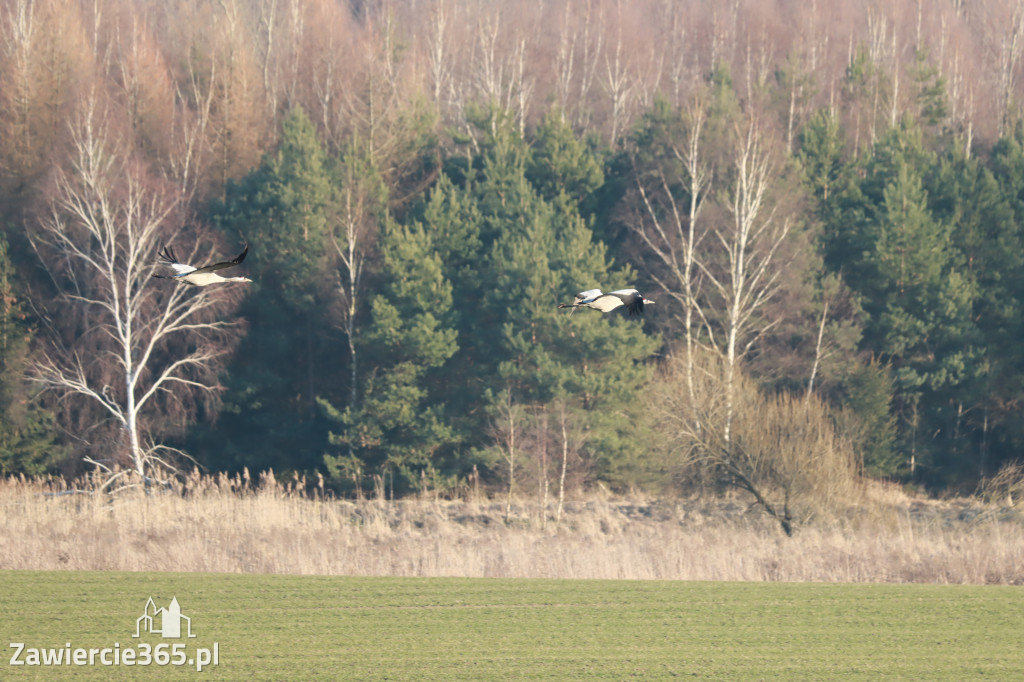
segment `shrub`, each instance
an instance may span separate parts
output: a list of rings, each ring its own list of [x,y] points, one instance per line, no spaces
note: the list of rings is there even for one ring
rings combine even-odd
[[[835,511],[851,498],[856,477],[855,457],[850,441],[837,432],[827,406],[813,396],[795,397],[784,393],[765,394],[748,378],[738,373],[731,402],[725,389],[725,366],[720,356],[703,352],[695,355],[691,374],[685,356],[669,360],[650,395],[649,410],[655,415],[657,436],[666,453],[690,475],[748,492],[754,503],[778,521],[787,536],[816,514]]]

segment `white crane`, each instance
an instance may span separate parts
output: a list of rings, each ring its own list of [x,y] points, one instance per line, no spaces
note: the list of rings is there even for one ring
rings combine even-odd
[[[639,316],[643,314],[643,308],[645,304],[653,304],[654,301],[647,299],[636,289],[628,289],[618,290],[605,294],[599,289],[592,289],[578,293],[572,304],[560,304],[559,308],[571,307],[574,313],[576,308],[583,307],[593,308],[602,312],[610,312],[620,307],[624,307],[628,316]]]
[[[153,277],[178,280],[178,282],[196,286],[205,286],[210,284],[226,282],[251,282],[252,280],[246,277],[223,277],[214,271],[236,266],[242,263],[248,252],[247,243],[242,253],[233,260],[197,267],[181,263],[176,257],[171,247],[164,247],[157,262],[172,269],[175,274],[169,275],[153,274]]]

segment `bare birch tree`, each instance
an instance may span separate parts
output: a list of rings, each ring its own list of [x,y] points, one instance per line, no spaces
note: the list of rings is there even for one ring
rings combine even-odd
[[[275,54],[275,39],[279,39],[278,0],[260,0],[256,8],[259,38],[260,43],[258,47],[262,73],[263,86],[266,99],[266,104],[271,115],[276,111],[278,104],[278,87],[280,80],[275,72],[274,58]]]
[[[617,147],[619,134],[625,127],[625,122],[629,101],[633,95],[634,79],[629,73],[623,54],[623,43],[620,28],[613,55],[605,54],[605,88],[611,100],[611,116],[609,138],[609,144]]]
[[[527,40],[528,32],[521,28],[515,31],[515,37],[509,45],[506,36],[511,22],[500,11],[483,18],[478,31],[478,39],[474,51],[476,58],[474,74],[478,99],[514,114],[520,135],[525,135],[525,127],[535,83],[527,67],[528,55],[531,46]]]
[[[340,263],[339,272],[340,283],[341,323],[348,342],[350,381],[349,409],[356,411],[358,404],[358,378],[357,317],[361,300],[361,283],[365,265],[371,254],[385,210],[385,192],[382,181],[365,155],[352,143],[342,155],[341,174],[337,201],[338,209],[337,226],[331,240]],[[350,442],[348,454],[352,455],[352,446]]]
[[[449,24],[450,18],[450,8],[443,1],[438,3],[431,10],[430,32],[427,38],[427,59],[429,67],[429,88],[434,102],[442,112],[446,110],[445,104],[450,97],[450,93],[452,77],[451,48],[451,41]]]
[[[780,250],[791,231],[792,223],[790,216],[779,216],[769,200],[768,191],[775,171],[769,139],[754,117],[749,117],[742,130],[737,130],[734,178],[726,207],[731,219],[715,227],[713,231],[725,257],[723,269],[715,269],[702,260],[697,263],[719,299],[723,318],[719,331],[726,338],[719,340],[726,359],[725,376],[726,418],[724,424],[724,441],[729,444],[735,394],[735,381],[740,362],[756,341],[777,324],[779,320],[761,320],[757,316],[778,291],[785,263],[780,262]],[[715,330],[710,325],[707,330],[714,336]]]
[[[1010,17],[1004,17],[1005,23],[1001,24],[1002,34],[998,36],[998,47],[996,56],[998,78],[997,103],[999,116],[997,134],[1001,136],[1005,133],[1010,120],[1015,114],[1011,109],[1015,88],[1015,78],[1018,65],[1024,52],[1024,1],[1016,0],[1006,5],[1012,9]]]
[[[682,165],[684,175],[679,180],[689,198],[685,206],[680,206],[665,174],[658,170],[649,189],[638,173],[635,179],[645,214],[630,223],[631,228],[665,268],[666,276],[652,275],[661,288],[683,308],[683,324],[688,372],[688,390],[693,393],[692,361],[695,343],[695,316],[703,318],[697,296],[698,288],[696,278],[698,274],[697,251],[706,231],[698,222],[705,196],[710,189],[711,165],[702,156],[701,143],[706,114],[702,100],[694,99],[686,113],[687,131],[680,145],[671,145],[671,153]]]
[[[698,360],[696,399],[677,389],[681,368],[678,359],[667,364],[662,379],[654,384],[647,397],[650,411],[659,426],[653,432],[667,437],[661,444],[683,466],[695,465],[714,472],[721,483],[751,496],[753,505],[778,522],[787,537],[818,513],[834,514],[847,504],[854,489],[855,457],[850,441],[837,432],[826,405],[818,400],[786,395],[764,395],[751,379],[740,375],[734,380],[739,389],[734,400],[727,397],[723,384],[728,373],[723,355],[704,351]],[[734,422],[728,433],[724,426],[727,421]]]
[[[307,70],[307,76],[311,81],[312,98],[310,108],[311,116],[319,109],[319,118],[325,140],[336,145],[341,137],[344,117],[340,111],[343,90],[348,84],[343,82],[346,71],[347,56],[342,48],[343,39],[346,35],[343,11],[326,3],[320,6],[320,12],[308,33],[307,45],[295,43],[293,50],[297,52],[311,52],[315,57]]]
[[[599,55],[603,52],[604,25],[603,16],[594,17],[594,9],[592,1],[585,0],[581,27],[579,37],[579,75],[576,101],[574,105],[576,109],[575,125],[582,130],[588,130],[590,126],[591,113],[588,104],[592,98],[592,93],[599,69]]]
[[[193,406],[217,400],[216,372],[236,332],[231,323],[222,319],[238,295],[227,288],[194,289],[150,278],[159,249],[178,232],[172,224],[180,207],[177,195],[149,175],[110,131],[106,114],[97,111],[94,99],[71,129],[72,158],[68,168],[56,171],[55,195],[38,231],[30,231],[33,245],[57,292],[54,301],[41,311],[49,333],[30,372],[30,379],[100,415],[95,421],[113,421],[125,440],[105,447],[111,456],[108,462],[91,461],[111,471],[124,462],[142,477],[167,465],[168,448],[156,442],[160,432],[185,419]]]

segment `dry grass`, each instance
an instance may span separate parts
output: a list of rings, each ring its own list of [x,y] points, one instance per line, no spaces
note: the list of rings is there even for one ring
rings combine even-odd
[[[636,503],[597,496],[568,505],[560,523],[531,504],[520,503],[506,523],[503,502],[424,500],[390,502],[329,500],[267,477],[258,482],[193,476],[185,485],[149,495],[133,488],[111,496],[98,492],[72,493],[62,481],[0,480],[0,569],[35,569],[240,572],[390,576],[446,576],[775,581],[907,582],[1024,584],[1024,517],[1018,512],[967,500],[944,502],[910,499],[894,489],[866,489],[859,506],[841,519],[812,523],[791,538],[783,537],[774,523],[733,500],[680,500]]]

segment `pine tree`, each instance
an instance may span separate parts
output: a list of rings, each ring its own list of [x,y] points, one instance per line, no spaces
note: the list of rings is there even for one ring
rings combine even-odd
[[[950,440],[956,438],[957,411],[964,409],[963,392],[975,379],[983,352],[972,316],[977,288],[965,271],[963,255],[954,240],[953,222],[936,207],[936,193],[929,194],[924,181],[939,167],[935,155],[924,148],[920,132],[908,120],[889,133],[877,147],[861,186],[861,219],[848,243],[860,245],[843,264],[847,282],[862,295],[868,316],[863,347],[874,350],[892,366],[895,401],[904,452],[912,473],[922,461],[934,468],[946,462]]]
[[[532,147],[525,143],[508,123],[499,118],[492,127],[474,182],[469,186],[481,218],[479,281],[488,282],[463,328],[474,336],[455,362],[480,368],[479,396],[498,409],[502,395],[536,413],[558,403],[573,411],[575,426],[585,433],[595,475],[622,480],[630,469],[624,459],[637,451],[628,444],[636,429],[634,400],[647,375],[643,362],[658,345],[658,339],[647,336],[638,321],[582,312],[570,318],[556,304],[581,289],[598,286],[621,288],[634,284],[632,271],[615,271],[602,244],[594,240],[591,228],[579,212],[579,202],[538,169],[558,169],[556,177],[571,178],[577,197],[589,195],[601,180],[593,154],[576,140],[558,118],[551,118],[539,129]],[[533,156],[539,149],[542,163]]]
[[[843,139],[837,118],[829,110],[820,110],[812,116],[806,125],[802,127],[799,139],[799,148],[796,155],[801,165],[805,179],[818,203],[820,217],[827,223],[837,216],[830,209],[834,206],[835,198],[847,167],[844,157]]]
[[[330,161],[308,118],[300,108],[286,116],[277,150],[266,155],[259,166],[237,183],[229,183],[224,203],[213,210],[217,226],[227,235],[239,235],[251,244],[247,265],[257,275],[241,310],[249,329],[228,370],[224,411],[213,431],[198,436],[215,440],[217,447],[194,447],[195,451],[217,453],[206,457],[206,463],[216,468],[305,469],[317,466],[325,435],[316,427],[320,416],[314,399],[337,379],[337,332],[324,318],[323,309],[335,293],[331,286],[328,234],[330,217],[337,215],[332,188],[334,178]]]
[[[973,161],[976,173],[954,173],[962,179],[953,183],[944,177],[939,183],[958,187],[959,204],[955,206],[958,239],[962,242],[968,271],[978,284],[979,293],[975,314],[986,342],[986,370],[978,403],[969,414],[969,423],[974,436],[972,474],[991,475],[1006,461],[1017,459],[1024,445],[1024,427],[1018,413],[1019,396],[1024,395],[1024,356],[1021,352],[1020,339],[1024,331],[1024,183],[1024,122],[1019,121],[1012,131],[998,141],[989,157],[987,169]]]
[[[455,330],[449,327],[453,289],[444,276],[441,261],[430,236],[418,222],[406,227],[390,222],[382,237],[381,252],[383,263],[381,292],[372,299],[370,320],[363,339],[367,375],[358,407],[339,410],[324,398],[319,401],[329,420],[342,429],[329,435],[330,444],[344,446],[342,454],[325,454],[323,462],[337,485],[353,477],[362,485],[361,475],[401,476],[399,486],[408,487],[421,472],[437,463],[432,460],[438,449],[455,441],[453,430],[446,424],[444,404],[436,398],[436,372],[458,349]]]
[[[54,415],[33,400],[24,381],[25,367],[28,355],[31,332],[15,286],[16,275],[10,259],[7,240],[0,235],[0,475],[21,474],[36,476],[52,471],[63,459],[63,448],[55,442],[55,430]]]

